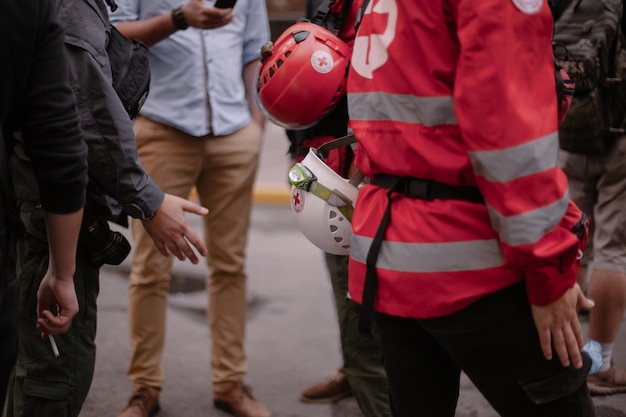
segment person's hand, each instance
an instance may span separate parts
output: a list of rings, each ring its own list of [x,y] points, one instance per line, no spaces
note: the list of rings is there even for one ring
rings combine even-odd
[[[144,227],[153,240],[159,251],[165,256],[172,254],[181,260],[189,259],[194,264],[198,264],[198,259],[192,247],[195,247],[202,256],[206,256],[207,250],[202,240],[189,224],[185,216],[185,212],[194,213],[200,215],[206,215],[209,210],[183,198],[168,194],[165,194],[165,198],[162,204],[158,209],[152,219],[142,221]]]
[[[234,15],[231,9],[222,9],[208,6],[201,0],[189,0],[182,8],[183,15],[189,26],[201,29],[214,29],[225,25],[232,21]]]
[[[544,306],[531,305],[533,318],[539,335],[542,350],[546,359],[551,360],[553,355],[553,347],[561,362],[564,367],[569,366],[571,361],[575,368],[581,368],[583,364],[581,350],[584,343],[582,330],[577,313],[578,307],[592,308],[594,304],[592,300],[587,299],[577,284],[568,290],[558,299],[551,304]]]
[[[37,319],[36,328],[42,332],[42,336],[49,335],[56,335],[64,333],[69,330],[73,317],[78,313],[79,309],[73,278],[72,276],[66,277],[56,277],[53,271],[49,268],[40,284],[37,294]],[[56,315],[50,310],[53,305],[56,309]]]

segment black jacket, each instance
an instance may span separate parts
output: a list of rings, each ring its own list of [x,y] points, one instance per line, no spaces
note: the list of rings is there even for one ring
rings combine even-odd
[[[68,71],[64,58],[63,32],[55,19],[53,4],[50,0],[1,0],[0,5],[0,102],[0,125],[2,129],[0,152],[0,269],[3,278],[19,225],[10,176],[19,176],[9,169],[8,160],[14,151],[15,137],[19,131],[25,152],[33,162],[33,171],[40,194],[40,202],[46,210],[56,213],[71,213],[81,208],[85,202],[85,188],[87,181],[87,149],[80,130],[73,95],[69,85]],[[0,299],[2,295],[4,279],[0,279]]]
[[[13,146],[15,132],[21,132],[25,150],[32,160],[39,187],[41,204],[49,211],[59,213],[69,213],[77,210],[84,204],[85,196],[84,189],[86,181],[87,152],[79,126],[73,95],[69,85],[68,72],[64,55],[63,33],[54,16],[50,0],[1,0],[0,5],[0,92],[0,122],[3,127],[5,146],[2,157],[7,159]]]
[[[88,149],[89,191],[89,204],[85,216],[92,215],[90,207],[97,206],[98,214],[112,220],[124,222],[126,214],[135,218],[150,219],[164,200],[164,193],[144,171],[138,159],[132,123],[112,85],[111,67],[106,49],[109,39],[110,27],[105,0],[55,0],[54,4],[64,33],[65,52],[70,82],[76,101],[80,123]],[[34,188],[28,178],[28,162],[18,151],[12,168],[25,173],[16,185],[18,197],[32,199],[36,197]]]

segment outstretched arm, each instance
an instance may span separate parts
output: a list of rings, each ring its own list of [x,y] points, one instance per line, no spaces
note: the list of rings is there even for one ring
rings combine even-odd
[[[105,73],[101,69],[91,54],[81,48],[68,44],[67,51],[70,62],[70,75],[80,111],[85,140],[89,149],[89,172],[93,181],[98,184],[103,193],[113,198],[121,204],[125,213],[134,218],[142,219],[147,230],[161,252],[167,255],[172,254],[183,260],[188,258],[197,264],[197,258],[192,249],[194,245],[201,254],[206,254],[206,249],[185,218],[185,212],[205,214],[206,210],[195,204],[184,199],[166,195],[148,175],[140,164],[131,121]]]
[[[208,209],[199,206],[185,199],[168,194],[165,194],[164,200],[152,219],[148,220],[143,220],[143,225],[159,250],[165,256],[173,255],[182,260],[189,259],[192,263],[197,264],[198,259],[193,249],[194,246],[202,256],[206,256],[207,250],[202,240],[195,231],[191,228],[184,215],[185,211],[199,215],[207,215]]]

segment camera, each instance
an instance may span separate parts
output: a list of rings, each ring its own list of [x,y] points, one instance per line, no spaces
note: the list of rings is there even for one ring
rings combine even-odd
[[[119,232],[111,230],[107,221],[101,217],[96,217],[83,222],[79,239],[79,245],[86,256],[88,262],[92,265],[98,268],[105,264],[118,265],[127,257],[131,249],[130,242]]]

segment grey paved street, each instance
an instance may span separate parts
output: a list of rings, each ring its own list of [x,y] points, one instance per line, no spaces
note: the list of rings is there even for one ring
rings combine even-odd
[[[285,172],[289,164],[286,156],[287,142],[281,129],[268,125],[257,183],[257,203],[254,208],[249,243],[249,312],[247,332],[247,347],[249,358],[249,374],[245,382],[253,387],[255,396],[268,405],[275,417],[361,417],[353,397],[335,404],[302,404],[296,398],[302,389],[326,376],[340,365],[338,335],[330,285],[324,266],[321,252],[306,240],[296,227],[288,206]],[[161,398],[161,411],[157,417],[224,417],[229,416],[213,408],[208,346],[210,337],[205,317],[206,297],[204,290],[205,266],[175,261],[167,323],[167,338],[164,355],[165,382]],[[131,385],[126,376],[129,353],[126,300],[128,259],[121,266],[104,268],[101,275],[101,293],[99,298],[98,351],[95,377],[81,417],[116,417],[131,391]],[[493,417],[497,416],[469,381],[464,378],[457,417]],[[626,394],[595,399],[598,409],[598,417],[626,417]],[[616,362],[626,367],[626,331],[622,331],[617,345]],[[198,228],[201,222],[196,218],[189,218]]]

